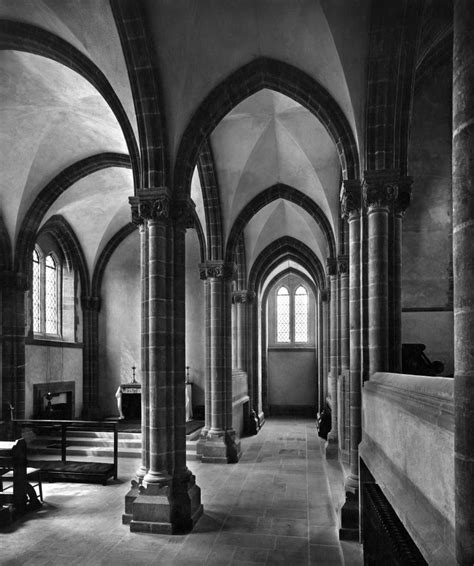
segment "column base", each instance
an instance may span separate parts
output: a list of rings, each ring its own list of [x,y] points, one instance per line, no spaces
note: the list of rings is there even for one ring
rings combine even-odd
[[[160,534],[180,534],[190,532],[203,512],[200,495],[200,488],[196,485],[194,476],[188,472],[181,478],[175,478],[167,484],[158,485],[154,483],[147,488],[132,483],[132,488],[125,497],[125,512],[122,517],[123,524],[129,524],[131,532],[144,532]]]
[[[331,436],[331,431],[327,438],[326,449],[325,451],[326,459],[335,460],[339,459],[339,444],[337,435]]]
[[[125,496],[125,513],[122,514],[122,524],[129,525],[133,517],[133,503],[139,494],[139,485],[134,479],[131,483],[131,488]]]
[[[359,496],[358,491],[356,493],[346,492],[346,500],[341,509],[341,526],[339,530],[339,540],[355,541],[359,541],[360,536],[359,529]]]
[[[200,438],[197,444],[197,453],[201,458],[201,462],[206,463],[235,463],[239,461],[241,454],[240,440],[236,436],[234,431],[231,432],[213,433],[209,431],[205,438]]]

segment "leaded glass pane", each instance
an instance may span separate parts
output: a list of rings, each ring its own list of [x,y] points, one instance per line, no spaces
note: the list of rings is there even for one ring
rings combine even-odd
[[[33,317],[33,331],[37,333],[41,331],[41,307],[40,303],[41,299],[40,282],[40,269],[39,258],[38,254],[35,249],[33,252],[33,272],[32,295]]]
[[[50,255],[46,257],[45,268],[45,311],[46,333],[51,334],[58,334],[58,303],[57,280],[57,271],[55,262],[52,256]]]
[[[307,292],[303,286],[297,288],[295,295],[295,317],[294,321],[295,327],[295,342],[308,342],[308,297]]]
[[[277,342],[290,342],[290,297],[287,288],[282,286],[278,291],[277,296]]]

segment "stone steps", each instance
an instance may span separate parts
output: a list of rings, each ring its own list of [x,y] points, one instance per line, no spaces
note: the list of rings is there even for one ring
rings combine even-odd
[[[66,452],[68,459],[72,456],[113,458],[113,437],[112,433],[87,431],[68,431]],[[50,434],[48,435],[37,435],[33,438],[28,438],[28,456],[39,460],[42,456],[61,455],[61,435]],[[120,458],[141,458],[141,433],[118,432],[118,454]],[[187,460],[198,460],[196,447],[199,434],[199,429],[187,436],[186,447]]]

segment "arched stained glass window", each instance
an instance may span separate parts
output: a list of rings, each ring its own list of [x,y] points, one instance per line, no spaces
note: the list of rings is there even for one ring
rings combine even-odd
[[[276,306],[277,314],[277,342],[282,342],[286,343],[290,342],[290,297],[288,289],[282,285],[277,293],[277,302]]]
[[[45,264],[45,328],[47,334],[58,334],[58,284],[57,265],[52,255],[51,254],[46,257]]]
[[[294,338],[295,342],[308,342],[308,294],[306,290],[303,286],[299,286],[295,291],[294,302]]]
[[[39,255],[36,249],[33,252],[33,270],[32,293],[33,319],[33,331],[37,333],[41,331],[41,275],[40,260]]]

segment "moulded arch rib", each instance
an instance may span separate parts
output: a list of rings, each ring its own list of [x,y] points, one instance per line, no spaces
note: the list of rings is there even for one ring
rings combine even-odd
[[[307,270],[313,278],[319,288],[322,290],[326,287],[324,269],[319,259],[311,248],[302,242],[292,237],[286,236],[273,242],[260,253],[253,265],[249,275],[249,280],[248,289],[255,292],[257,291],[262,283],[277,266],[289,259],[294,260]]]
[[[226,252],[226,261],[232,261],[232,257],[240,234],[242,234],[245,227],[253,216],[265,206],[278,199],[283,199],[302,207],[317,223],[325,235],[328,247],[330,257],[335,257],[336,253],[336,245],[334,235],[329,221],[319,206],[308,196],[294,188],[281,183],[279,183],[268,188],[260,193],[246,205],[235,220],[228,237]]]
[[[124,136],[130,156],[135,188],[139,186],[140,180],[140,159],[137,142],[131,125],[127,115],[118,97],[104,74],[90,59],[69,43],[55,35],[41,28],[26,23],[4,19],[0,19],[0,50],[22,51],[45,57],[55,61],[75,71],[92,84],[102,96],[111,109],[119,124]]]
[[[344,179],[353,179],[359,177],[359,158],[354,136],[348,121],[340,107],[327,90],[314,79],[302,71],[289,64],[273,59],[260,57],[242,67],[229,76],[209,93],[193,116],[182,137],[175,164],[174,185],[177,193],[188,193],[193,171],[202,144],[221,120],[238,104],[253,94],[265,88],[279,92],[295,100],[316,116],[326,129],[336,146],[340,161]]]
[[[222,257],[223,249],[223,237],[222,218],[218,185],[214,159],[209,139],[205,139],[202,144],[197,163],[199,176],[203,195],[204,209],[206,220],[208,249],[207,251],[209,260],[217,260]]]
[[[83,251],[79,241],[73,229],[67,221],[62,215],[54,215],[49,219],[41,229],[38,235],[43,234],[51,234],[54,239],[58,242],[66,258],[71,261],[74,269],[79,275],[82,293],[87,295],[90,288],[89,272]]]
[[[25,272],[34,243],[37,231],[45,214],[49,208],[60,195],[75,183],[88,175],[106,168],[113,167],[131,168],[130,159],[127,155],[112,153],[101,153],[86,158],[77,162],[63,170],[42,189],[29,208],[23,219],[16,241],[15,264],[17,271]]]

